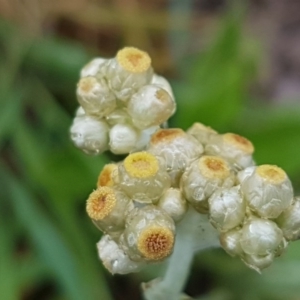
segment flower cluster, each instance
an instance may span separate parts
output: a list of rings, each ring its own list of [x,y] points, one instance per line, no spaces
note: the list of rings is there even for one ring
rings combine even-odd
[[[123,154],[143,149],[148,142],[151,134],[175,112],[176,107],[173,94],[170,86],[166,79],[153,73],[150,57],[147,53],[135,48],[128,47],[119,51],[115,58],[109,59],[97,58],[93,60],[82,69],[81,76],[77,86],[77,98],[80,105],[73,122],[71,129],[71,138],[75,146],[90,154],[100,154],[108,149],[115,154]]]
[[[248,139],[233,133],[221,134],[200,123],[196,123],[185,132],[178,128],[163,129],[159,127],[175,112],[175,102],[170,86],[164,78],[153,74],[149,54],[134,48],[123,48],[114,59],[96,59],[83,68],[77,90],[78,100],[81,106],[78,111],[71,128],[72,139],[76,146],[88,153],[100,153],[107,149],[116,154],[131,153],[121,162],[107,164],[99,174],[96,188],[88,198],[86,206],[87,213],[97,228],[104,233],[98,245],[99,255],[105,266],[111,273],[124,274],[137,271],[147,264],[163,261],[173,253],[177,232],[186,232],[189,238],[181,238],[180,242],[190,242],[193,234],[193,249],[205,248],[205,246],[196,247],[197,241],[201,244],[211,232],[210,245],[214,245],[215,232],[219,237],[219,245],[230,255],[239,257],[247,266],[259,272],[271,264],[275,258],[281,255],[289,242],[300,238],[300,197],[294,197],[291,183],[285,172],[277,166],[268,164],[256,166],[253,157],[254,147]],[[201,216],[201,230],[196,230],[183,221],[195,215]],[[185,224],[182,229],[179,224]]]

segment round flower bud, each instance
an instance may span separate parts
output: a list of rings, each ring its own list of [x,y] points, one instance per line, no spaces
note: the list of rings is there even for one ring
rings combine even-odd
[[[169,188],[162,196],[157,204],[158,207],[162,209],[176,222],[180,221],[183,217],[187,210],[187,205],[186,201],[183,197],[180,190],[175,188]]]
[[[125,101],[129,99],[138,89],[145,85],[150,83],[153,75],[153,71],[151,65],[151,59],[147,53],[136,48],[130,47],[125,47],[117,53],[116,58],[108,60],[105,64],[105,73],[109,86],[114,92],[118,99]]]
[[[107,59],[101,58],[100,57],[92,60],[83,67],[80,73],[80,76],[81,78],[91,76],[96,76],[100,72],[101,74],[101,67]]]
[[[241,184],[242,191],[248,203],[249,207],[262,217],[267,218],[276,218],[291,204],[293,196],[293,189],[290,181],[285,172],[279,167],[272,165],[263,165],[256,167],[254,172],[244,180]]]
[[[102,186],[106,186],[111,187],[117,184],[118,184],[118,165],[113,163],[109,163],[111,164],[106,164],[100,173],[98,177],[97,186],[98,187]]]
[[[251,217],[253,218],[249,219],[242,229],[241,245],[244,252],[251,255],[259,255],[264,256],[270,253],[275,253],[276,249],[280,244],[283,238],[282,232],[278,226],[273,222],[269,220],[262,219]]]
[[[133,205],[129,198],[122,192],[112,187],[103,186],[98,188],[90,194],[86,204],[86,210],[88,215],[92,220],[95,225],[102,231],[113,235],[118,234],[124,229],[125,223],[125,219],[127,214],[133,207]]]
[[[227,133],[220,135],[213,135],[208,143],[205,148],[205,152],[209,155],[217,155],[222,157],[229,161],[233,165],[234,169],[239,170],[243,169],[250,166],[254,165],[252,157],[253,151],[254,153],[254,148],[251,142],[245,138],[239,135],[231,133]]]
[[[223,187],[229,187],[233,186],[234,182],[234,177],[231,172],[229,166],[225,160],[220,157],[214,156],[202,156],[201,158],[193,162],[190,166],[184,173],[181,179],[181,186],[183,193],[185,197],[188,201],[198,212],[203,213],[208,213],[208,199],[218,188]]]
[[[128,256],[112,238],[108,235],[103,235],[101,239],[97,244],[98,253],[101,260],[106,269],[112,274],[126,274],[140,271],[145,264],[142,262],[136,262],[131,260]]]
[[[249,268],[253,269],[259,273],[261,273],[261,270],[266,268],[270,266],[274,260],[274,254],[272,253],[268,253],[267,255],[261,256],[263,255],[259,255],[251,254],[253,255],[246,254],[242,256],[242,260]]]
[[[197,139],[200,143],[204,145],[208,144],[209,141],[211,137],[217,135],[218,133],[210,127],[204,125],[204,124],[197,122],[196,121],[187,131],[187,133],[191,135]]]
[[[173,100],[175,100],[175,98],[171,87],[168,81],[162,76],[156,75],[158,74],[153,74],[153,75],[152,79],[151,84],[157,85],[161,87],[167,91],[169,93]]]
[[[137,261],[151,261],[153,262],[162,260],[170,256],[173,250],[175,235],[175,228],[174,221],[162,210],[151,205],[138,209],[134,209],[129,215],[126,221],[126,228],[123,234],[120,238],[120,242],[125,251],[132,260]]]
[[[182,130],[178,128],[171,129],[161,129],[154,133],[151,138],[149,147],[148,151],[158,157],[162,157],[166,164],[168,173],[171,177],[173,187],[178,187],[180,178],[182,174],[190,162],[198,158],[203,153],[203,148],[201,144],[193,137],[187,134]]]
[[[235,227],[242,223],[245,216],[246,208],[246,204],[242,194],[239,186],[235,186],[235,187],[219,189],[209,198],[209,217],[210,221],[214,227],[221,231],[226,231]]]
[[[122,164],[119,165],[119,177],[120,187],[132,200],[143,203],[155,203],[163,193],[167,189],[170,187],[170,178],[164,167],[154,155],[146,152],[137,152],[127,156]]]
[[[135,150],[135,145],[138,139],[139,134],[135,128],[130,125],[126,124],[117,124],[111,128],[109,133],[110,141],[109,143],[111,152],[115,154],[125,154],[131,152],[134,148]]]
[[[240,256],[244,253],[240,242],[242,234],[242,230],[240,229],[232,229],[232,230],[225,232],[221,233],[220,236],[220,243],[222,247],[229,255],[234,256]]]
[[[100,118],[104,117],[110,113],[115,109],[116,105],[116,100],[115,95],[111,92],[106,83],[104,79],[98,79],[95,77],[87,77],[81,78],[77,86],[77,95],[78,101],[83,108],[86,113],[90,115],[94,115]]]
[[[284,237],[288,240],[292,240],[290,241],[296,240],[300,238],[300,197],[295,197],[293,203],[284,211],[282,213],[278,218],[276,222],[283,232]]]
[[[133,124],[140,129],[144,129],[152,126],[159,125],[168,120],[175,110],[175,103],[173,99],[167,91],[159,86],[155,85],[146,85],[141,88],[130,99],[128,103],[128,112],[132,119]]]
[[[77,147],[84,151],[85,153],[95,155],[100,154],[108,149],[108,128],[107,124],[103,121],[97,119],[90,116],[85,115],[83,116],[75,117],[72,125],[70,131],[72,140],[76,147]]]

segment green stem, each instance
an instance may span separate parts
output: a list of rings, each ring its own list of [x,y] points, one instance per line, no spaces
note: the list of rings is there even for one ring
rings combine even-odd
[[[209,248],[219,246],[218,233],[210,224],[206,215],[199,214],[194,209],[190,208],[185,217],[179,224],[177,228],[174,251],[171,257],[164,277],[161,281],[155,280],[147,284],[143,284],[144,296],[145,300],[175,300],[179,299],[188,277],[191,265],[195,252]]]

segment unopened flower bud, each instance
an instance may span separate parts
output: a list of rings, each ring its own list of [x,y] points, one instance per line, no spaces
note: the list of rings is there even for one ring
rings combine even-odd
[[[110,90],[107,85],[104,79],[98,79],[95,77],[90,76],[88,77],[81,78],[77,86],[77,95],[78,101],[83,108],[87,114],[96,116],[100,118],[106,116],[114,110],[116,106],[116,99],[114,94]]]
[[[108,235],[103,235],[101,239],[97,244],[97,247],[100,259],[101,259],[103,264],[108,271],[113,274],[126,274],[140,271],[145,264],[141,262],[132,261],[128,256],[112,238]]]
[[[92,220],[97,227],[102,231],[106,233],[113,234],[117,234],[124,229],[125,224],[125,220],[127,213],[133,208],[133,204],[131,203],[129,198],[122,192],[117,189],[112,187],[103,186],[98,188],[90,194],[86,204],[86,210],[88,215]]]
[[[108,149],[108,127],[104,120],[99,120],[90,116],[85,115],[83,116],[75,117],[72,125],[70,131],[72,140],[76,147],[77,147],[84,151],[85,153],[94,155],[99,154],[103,152]]]
[[[253,255],[257,255],[264,256],[270,253],[275,253],[277,248],[280,244],[283,238],[282,232],[278,226],[273,222],[269,220],[262,219],[251,217],[243,227],[242,231],[241,244],[243,251],[248,254]]]
[[[197,139],[201,144],[206,145],[209,141],[211,137],[217,135],[218,133],[210,127],[204,125],[204,124],[197,122],[196,121],[187,131],[187,133],[191,135]]]
[[[139,151],[144,150],[149,143],[152,135],[161,127],[157,126],[153,126],[146,129],[140,131],[139,139],[138,139],[136,144],[136,148],[135,150]]]
[[[276,222],[283,232],[284,237],[288,240],[292,240],[290,241],[296,240],[300,238],[300,197],[295,197],[293,203],[284,211],[282,213],[276,220]]]
[[[120,186],[126,193],[129,197],[138,202],[149,203],[155,203],[163,193],[167,189],[170,187],[170,178],[163,164],[153,155],[145,151],[143,152],[138,152],[128,155],[125,159],[123,163],[119,165],[119,178]]]
[[[239,186],[235,186],[235,187],[219,189],[209,198],[209,217],[210,221],[214,227],[221,231],[226,231],[235,227],[242,223],[245,216],[246,208],[246,203],[244,199]]]
[[[138,209],[133,210],[128,217],[126,223],[126,228],[123,235],[121,236],[120,241],[126,252],[133,261],[159,261],[164,259],[171,255],[173,249],[175,237],[175,230],[174,221],[168,216],[166,212],[151,205]]]
[[[174,128],[172,129],[161,129],[154,133],[151,138],[150,145],[148,151],[159,157],[162,157],[166,164],[168,172],[171,177],[173,187],[178,187],[180,178],[182,174],[190,162],[200,157],[203,151],[202,145],[193,137],[187,134],[182,130],[178,128]]]
[[[128,112],[132,119],[133,124],[140,129],[144,129],[152,126],[159,125],[168,120],[175,110],[175,103],[173,99],[169,93],[164,89],[159,86],[155,85],[145,85],[138,90],[130,99],[128,103]]]
[[[291,204],[293,196],[293,189],[290,181],[285,172],[279,167],[272,165],[262,165],[255,168],[255,171],[241,183],[241,187],[250,208],[260,215],[261,217],[268,218],[276,218]]]
[[[240,170],[247,167],[252,166],[254,163],[252,157],[253,151],[254,153],[254,148],[251,142],[245,138],[239,135],[231,133],[227,133],[225,134],[212,136],[209,142],[205,148],[205,152],[209,155],[215,155],[220,156],[224,158],[229,161],[236,170]]]
[[[128,124],[117,124],[111,128],[109,133],[110,141],[109,143],[111,152],[115,154],[126,154],[130,152],[134,149],[139,136],[139,134],[136,129],[132,126]]]
[[[112,187],[112,186],[117,184],[118,182],[118,165],[113,163],[109,163],[111,164],[106,164],[103,168],[98,177],[97,186],[97,187],[104,186]]]
[[[129,124],[131,123],[131,119],[127,112],[125,108],[124,107],[122,108],[118,108],[113,111],[113,112],[106,116],[106,120],[109,125],[112,126],[116,125],[117,124]]]
[[[221,233],[220,236],[220,243],[222,247],[229,255],[234,256],[240,256],[244,253],[240,242],[242,235],[242,230],[238,228],[236,228],[229,231]]]
[[[83,67],[80,73],[80,76],[81,78],[89,76],[96,76],[100,72],[101,74],[101,67],[107,59],[101,58],[100,57],[92,60]]]
[[[229,187],[233,186],[234,182],[234,177],[231,172],[229,166],[225,160],[220,157],[214,156],[202,156],[201,158],[193,162],[190,166],[184,173],[181,179],[181,187],[183,191],[185,197],[188,201],[195,209],[201,213],[208,213],[208,199],[218,188],[223,187]]]
[[[147,53],[136,48],[130,47],[125,47],[117,53],[116,58],[107,61],[105,67],[105,72],[108,83],[110,87],[114,92],[117,97],[121,100],[125,101],[129,99],[138,89],[145,85],[150,83],[152,78],[153,72],[151,65],[151,59]]]
[[[169,188],[162,196],[159,200],[157,206],[165,211],[175,222],[180,221],[183,217],[187,210],[187,204],[180,190],[176,188]]]

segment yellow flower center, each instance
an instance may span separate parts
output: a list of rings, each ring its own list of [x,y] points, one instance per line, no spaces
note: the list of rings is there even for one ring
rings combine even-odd
[[[239,135],[231,133],[225,133],[227,134],[223,134],[223,140],[227,143],[237,148],[245,153],[250,154],[252,154],[254,151],[254,147],[252,143],[247,139]]]
[[[279,184],[281,183],[285,180],[287,176],[284,170],[274,165],[261,165],[256,168],[256,172],[259,176],[263,178],[267,181],[272,184]]]
[[[118,169],[116,164],[106,164],[103,169],[99,175],[97,183],[97,187],[102,186],[113,186],[114,184],[115,183],[113,178],[117,175]]]
[[[230,170],[225,160],[219,157],[215,156],[202,156],[199,160],[198,166],[200,171],[205,177],[213,179],[214,178],[224,179],[230,175]]]
[[[146,260],[161,260],[169,256],[172,252],[174,244],[174,234],[170,229],[162,227],[156,226],[151,226],[142,231],[139,237],[137,245],[138,249]]]
[[[97,220],[101,220],[108,216],[113,209],[116,203],[116,199],[115,194],[112,188],[106,187],[98,187],[97,190],[93,191],[90,195],[87,201],[86,206],[86,210],[90,218],[97,221]]]
[[[145,152],[139,152],[128,155],[124,161],[124,166],[128,174],[133,177],[138,178],[145,178],[150,177],[154,175],[158,172],[159,168],[158,160],[157,160],[155,156],[149,153]]]
[[[120,65],[127,71],[135,73],[141,73],[147,71],[151,66],[151,59],[147,52],[145,52],[133,47],[125,47],[118,52],[116,58]]]
[[[87,77],[80,79],[80,81],[78,83],[78,89],[85,93],[89,93],[97,82],[97,80],[93,77]]]

